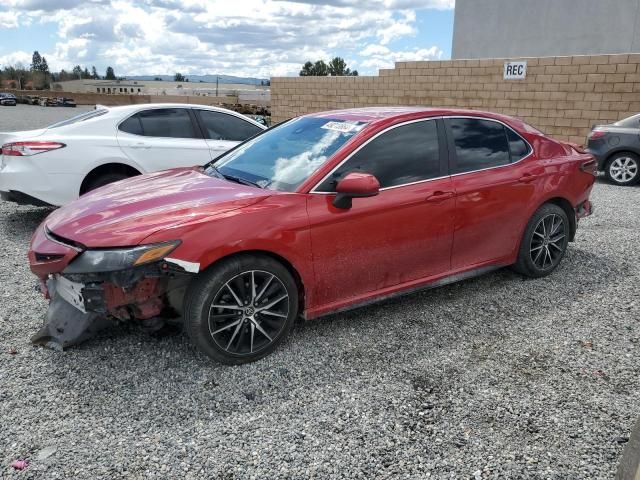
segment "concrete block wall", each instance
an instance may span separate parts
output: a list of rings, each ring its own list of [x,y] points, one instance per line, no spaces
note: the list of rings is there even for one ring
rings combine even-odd
[[[505,60],[526,60],[521,58],[438,61],[397,62],[394,69],[381,69],[377,77],[274,77],[271,82],[272,116],[274,123],[302,114],[326,110],[370,106],[415,105],[450,107],[492,111],[518,117],[544,132],[559,139],[583,144],[592,124],[612,122],[640,111],[640,54],[527,58],[527,74],[525,80],[503,80],[503,69]]]

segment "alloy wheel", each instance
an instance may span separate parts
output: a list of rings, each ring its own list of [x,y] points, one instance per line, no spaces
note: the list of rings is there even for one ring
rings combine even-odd
[[[613,160],[609,167],[610,176],[617,182],[622,183],[627,183],[637,176],[639,167],[637,162],[634,158],[622,156],[624,157],[619,157]]]
[[[540,219],[533,232],[530,244],[530,256],[535,267],[543,271],[554,268],[560,260],[564,252],[566,242],[565,238],[567,233],[564,219],[560,216],[556,214],[549,214]]]
[[[259,270],[250,270],[238,274],[225,283],[214,296],[210,306],[208,320],[209,332],[215,343],[226,352],[236,355],[251,355],[262,350],[272,343],[283,329],[288,319],[290,304],[289,294],[282,280],[272,273]]]

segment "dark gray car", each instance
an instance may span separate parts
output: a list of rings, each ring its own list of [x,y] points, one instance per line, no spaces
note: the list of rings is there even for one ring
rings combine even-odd
[[[636,184],[640,179],[640,113],[611,124],[594,126],[588,137],[588,150],[597,158],[599,170],[604,171],[608,180],[614,184],[626,186]]]

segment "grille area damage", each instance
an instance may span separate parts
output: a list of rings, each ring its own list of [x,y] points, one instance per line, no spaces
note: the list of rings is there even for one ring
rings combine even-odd
[[[112,272],[84,274],[51,274],[40,286],[42,292],[50,301],[44,325],[31,339],[32,343],[58,350],[62,350],[85,341],[101,331],[122,321],[137,321],[162,325],[168,320],[180,317],[182,313],[182,299],[192,275],[181,266],[166,261],[153,264]]]

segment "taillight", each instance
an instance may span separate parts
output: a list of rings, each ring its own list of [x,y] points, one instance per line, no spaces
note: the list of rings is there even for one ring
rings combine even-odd
[[[591,160],[584,162],[580,165],[580,170],[586,173],[590,174],[594,176],[597,176],[597,162],[595,159],[591,159]]]
[[[24,142],[16,142],[4,144],[2,147],[2,154],[6,156],[30,156],[45,152],[62,148],[66,146],[65,144],[57,142],[39,141],[26,141]]]
[[[605,136],[607,132],[602,130],[592,130],[589,135],[588,137],[590,140],[594,140],[599,139]]]

